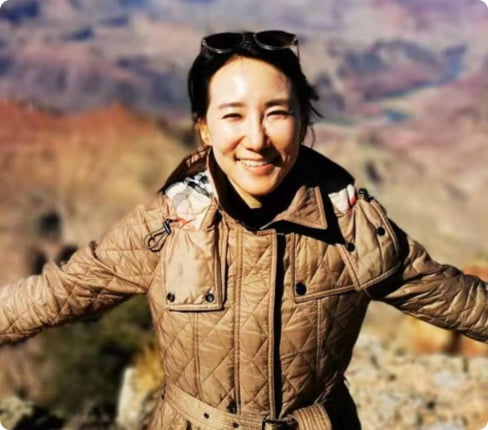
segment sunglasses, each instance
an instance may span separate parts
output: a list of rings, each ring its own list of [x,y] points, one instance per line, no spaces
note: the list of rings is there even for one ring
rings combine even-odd
[[[250,34],[253,38],[256,45],[265,50],[275,51],[284,50],[296,45],[297,51],[297,56],[299,59],[299,44],[297,35],[280,30],[268,30]],[[201,49],[207,49],[212,52],[220,54],[224,54],[232,52],[242,45],[249,33],[225,32],[208,35],[201,40]]]

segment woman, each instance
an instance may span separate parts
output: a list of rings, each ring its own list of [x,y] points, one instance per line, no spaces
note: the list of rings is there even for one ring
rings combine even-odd
[[[42,275],[0,288],[0,343],[16,342],[43,329],[81,316],[109,309],[134,294],[147,294],[167,376],[165,389],[156,406],[150,429],[349,429],[361,428],[354,405],[344,384],[344,375],[370,299],[382,300],[414,316],[485,342],[488,338],[488,287],[479,279],[432,260],[423,248],[387,218],[384,210],[364,189],[356,192],[352,178],[345,170],[302,144],[311,121],[316,94],[309,85],[291,48],[299,46],[296,36],[281,31],[229,33],[207,36],[189,74],[189,89],[193,116],[206,149],[184,160],[149,207],[140,207],[119,223],[100,241],[78,251],[62,269],[48,262]]]

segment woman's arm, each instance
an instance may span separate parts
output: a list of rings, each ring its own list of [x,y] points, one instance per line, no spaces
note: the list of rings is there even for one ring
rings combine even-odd
[[[406,313],[443,328],[455,330],[480,341],[488,342],[488,285],[478,277],[467,275],[452,266],[438,263],[431,258],[423,246],[409,237],[405,232],[392,222],[393,228],[397,235],[400,247],[402,262],[401,270],[391,278],[378,285],[369,288],[368,292],[374,298],[390,304]]]
[[[46,328],[72,320],[80,316],[99,313],[112,307],[133,295],[145,293],[151,283],[154,271],[159,261],[158,254],[152,252],[145,247],[144,240],[147,234],[159,228],[164,216],[164,208],[163,196],[159,195],[148,207],[140,205],[131,213],[116,224],[98,244],[94,242],[74,253],[68,262],[60,267],[51,262],[45,265],[41,274],[34,276],[0,287],[0,344],[15,343],[33,335]]]

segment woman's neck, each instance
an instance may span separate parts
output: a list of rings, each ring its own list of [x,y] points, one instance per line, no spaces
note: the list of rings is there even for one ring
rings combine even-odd
[[[297,165],[294,166],[275,191],[265,196],[258,198],[251,195],[229,179],[217,164],[212,154],[211,156],[211,168],[215,181],[220,202],[225,211],[234,218],[253,228],[259,228],[268,223],[278,214],[287,208],[296,192],[297,186],[300,182],[297,178]]]
[[[247,206],[251,209],[258,209],[263,207],[263,205],[262,200],[257,197],[252,195],[246,191],[232,180],[231,178],[228,178],[229,182],[233,189],[240,197]]]

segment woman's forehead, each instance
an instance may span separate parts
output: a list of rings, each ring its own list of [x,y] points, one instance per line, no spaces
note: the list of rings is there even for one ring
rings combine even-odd
[[[278,69],[272,65],[263,61],[255,59],[243,57],[236,57],[228,62],[215,73],[210,82],[209,89],[210,103],[217,104],[259,99],[264,102],[268,99],[290,100],[292,96],[291,91],[291,83],[288,77]]]

